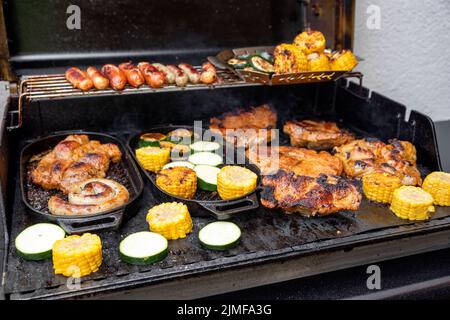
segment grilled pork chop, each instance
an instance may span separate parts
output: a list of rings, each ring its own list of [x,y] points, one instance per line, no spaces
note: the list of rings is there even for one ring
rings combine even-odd
[[[261,201],[262,205],[270,209],[280,209],[288,213],[300,213],[309,216],[313,216],[317,215],[324,216],[344,210],[358,210],[362,197],[356,186],[346,179],[337,176],[321,175],[315,178],[311,177],[300,176],[280,170],[277,174],[263,177],[262,181],[263,189],[261,196]]]
[[[287,121],[283,127],[283,131],[290,136],[292,146],[299,147],[304,147],[317,150],[324,150],[331,149],[336,146],[340,146],[354,140],[354,135],[346,130],[340,128],[333,122],[316,121],[308,120],[301,121]]]

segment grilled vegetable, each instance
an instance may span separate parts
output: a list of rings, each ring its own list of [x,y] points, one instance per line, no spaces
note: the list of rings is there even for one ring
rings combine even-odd
[[[180,143],[188,145],[192,143],[195,137],[196,138],[197,138],[197,134],[187,129],[181,128],[180,128],[170,132],[167,136],[168,137],[168,141],[175,143]]]
[[[161,141],[166,139],[166,135],[159,133],[145,133],[147,134],[143,134],[140,138],[139,145],[138,143],[139,148],[151,146],[152,147],[160,147],[160,143]]]
[[[254,55],[256,56],[252,56],[249,61],[250,66],[254,68],[255,70],[266,73],[272,73],[274,72],[274,68],[273,64],[266,60],[260,56],[258,55]]]
[[[136,157],[139,162],[143,167],[145,169],[152,172],[157,172],[161,170],[164,165],[170,161],[170,149],[165,148],[151,147],[143,147],[145,148],[140,148],[136,150]]]
[[[190,149],[192,150],[192,153],[203,152],[214,152],[220,149],[221,147],[219,143],[215,142],[202,141],[198,141],[190,145]]]
[[[257,55],[258,55],[272,64],[274,63],[274,56],[266,51],[257,51]]]
[[[188,158],[188,161],[196,165],[202,165],[217,166],[222,164],[223,163],[223,159],[220,155],[208,152],[197,152],[199,153],[195,153]]]
[[[191,169],[184,167],[175,167],[171,168],[165,169],[159,172],[156,179],[156,184],[163,190],[168,193],[172,195],[177,196],[184,198],[189,199],[193,198],[195,194],[197,186],[197,177],[195,171]]]
[[[305,54],[309,54],[314,52],[323,53],[325,49],[326,45],[326,40],[324,36],[321,32],[317,31],[305,31],[295,37],[294,41],[294,45],[298,46]]]
[[[222,199],[226,200],[240,197],[252,191],[256,188],[257,182],[257,175],[249,169],[243,167],[237,166],[226,166],[222,168],[217,177],[217,187],[219,195]]]
[[[329,71],[330,69],[330,63],[329,59],[325,54],[321,53],[312,53],[307,56],[308,62],[308,70],[311,71]]]
[[[156,263],[164,259],[168,253],[168,243],[166,238],[159,234],[151,232],[139,232],[130,235],[121,241],[119,248],[121,260],[132,265],[144,265]]]
[[[355,68],[358,64],[358,62],[356,58],[350,50],[344,50],[334,54],[330,60],[331,62],[331,69],[337,71],[350,71]]]
[[[306,55],[302,51],[299,47],[289,44],[281,44],[276,47],[274,53],[275,62],[274,63],[274,69],[275,73],[280,74],[295,73],[304,72],[308,70],[308,63]]]
[[[101,240],[97,235],[86,233],[81,236],[77,235],[73,235],[57,241],[53,244],[53,262],[55,274],[61,274],[65,276],[77,278],[88,275],[98,270],[102,262],[102,245]]]
[[[241,231],[239,227],[235,224],[230,222],[218,221],[209,224],[202,228],[199,233],[199,240],[201,245],[206,248],[212,250],[216,250],[221,251],[228,250],[234,247],[239,243],[241,236]]]
[[[421,188],[409,186],[404,186],[395,190],[393,196],[391,206],[391,210],[400,218],[410,220],[425,220],[429,219],[431,215],[435,210],[433,204],[434,200],[432,196]]]
[[[423,185],[423,189],[429,193],[433,196],[435,205],[444,206],[450,206],[450,174],[442,172],[433,172],[425,178]]]
[[[248,64],[248,61],[245,59],[244,59],[233,58],[228,60],[228,65],[236,69],[241,69],[245,68]]]
[[[168,240],[175,240],[180,238],[184,238],[192,231],[193,225],[187,206],[185,204],[173,202],[174,203],[165,203],[155,206],[149,210],[146,219],[149,225],[151,231],[155,232],[162,235]]]
[[[367,175],[363,176],[362,180],[363,182],[363,189],[364,193],[368,199],[378,202],[383,203],[391,203],[394,191],[402,186],[401,179],[393,175],[386,173],[372,173]]]
[[[166,164],[163,168],[164,169],[166,169],[176,167],[186,167],[192,169],[194,169],[195,165],[189,162],[185,161],[177,161]]]
[[[189,146],[182,144],[177,144],[171,148],[171,160],[174,161],[180,161],[187,160],[189,157],[191,153],[191,150]]]
[[[211,166],[205,165],[199,165],[194,168],[194,170],[197,175],[197,179],[198,187],[203,190],[208,191],[217,191],[217,175],[219,174],[220,170],[219,168]]]
[[[39,260],[50,259],[52,256],[52,245],[58,240],[64,239],[65,235],[65,230],[54,224],[44,223],[40,223],[29,227],[22,231],[15,239],[15,245],[18,255],[27,260]]]

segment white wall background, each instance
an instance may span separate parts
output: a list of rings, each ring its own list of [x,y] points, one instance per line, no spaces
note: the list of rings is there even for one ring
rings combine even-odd
[[[364,81],[365,86],[404,104],[410,109],[418,110],[430,116],[436,121],[446,120],[450,119],[450,0],[356,0],[356,20],[354,45],[356,54],[364,59],[357,68],[365,74]],[[367,10],[370,5],[379,5],[381,22],[379,30],[370,30],[367,25],[368,16]]]

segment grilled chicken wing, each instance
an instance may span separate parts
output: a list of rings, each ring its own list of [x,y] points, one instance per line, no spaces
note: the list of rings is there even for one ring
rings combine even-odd
[[[299,147],[306,147],[310,149],[322,150],[331,149],[336,146],[340,146],[354,140],[354,135],[346,130],[340,128],[333,122],[316,121],[308,120],[301,121],[287,121],[284,126],[283,131],[290,136],[292,146]]]
[[[362,197],[356,186],[348,180],[335,176],[320,175],[318,178],[300,176],[280,170],[276,175],[266,176],[262,179],[263,190],[261,194],[261,203],[266,207],[270,209],[281,209],[288,213],[293,213],[298,212],[309,216],[313,216],[317,215],[324,216],[343,210],[358,210]]]

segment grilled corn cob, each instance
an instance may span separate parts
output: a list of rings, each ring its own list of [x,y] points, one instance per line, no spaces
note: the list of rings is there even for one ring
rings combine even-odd
[[[303,72],[308,70],[308,62],[306,56],[299,47],[289,44],[280,44],[275,48],[274,53],[274,65],[275,73],[279,74]]]
[[[102,244],[100,239],[97,235],[86,233],[81,236],[73,235],[57,241],[53,244],[52,255],[55,274],[61,274],[65,276],[75,277],[77,278],[88,275],[98,270],[102,262]]]
[[[337,71],[350,71],[355,68],[358,64],[358,62],[356,58],[350,50],[343,50],[341,51],[336,53],[332,56],[331,61],[331,69]]]
[[[410,220],[425,220],[429,219],[431,215],[435,210],[433,204],[434,200],[432,196],[421,188],[409,186],[404,186],[394,191],[391,206],[391,210],[400,218]]]
[[[136,150],[136,157],[140,164],[147,170],[153,172],[157,172],[161,170],[164,165],[170,161],[170,148],[148,147],[143,147],[145,148],[140,148]]]
[[[256,188],[257,182],[257,175],[250,170],[242,167],[236,166],[224,166],[221,170],[217,176],[217,187],[219,195],[224,200],[236,198],[244,195],[252,191]]]
[[[329,71],[330,69],[330,63],[329,59],[325,54],[321,53],[312,53],[307,56],[308,62],[308,70],[311,71]]]
[[[378,202],[383,203],[391,203],[394,191],[402,186],[401,179],[393,175],[386,173],[370,173],[372,174],[365,175],[362,179],[363,185],[363,189],[364,193],[368,199]]]
[[[435,205],[444,206],[450,206],[450,173],[438,172],[433,172],[425,178],[423,185],[423,189],[429,193],[433,196]]]
[[[172,195],[177,196],[184,198],[189,199],[193,198],[196,192],[197,184],[197,177],[195,171],[189,168],[183,167],[171,167],[173,168],[162,169],[158,174],[156,180],[156,184],[162,189],[168,193]]]
[[[305,54],[309,54],[314,52],[323,53],[325,49],[326,45],[326,40],[324,36],[321,32],[317,31],[308,31],[298,34],[294,40],[294,45],[298,46]]]
[[[187,234],[192,231],[193,225],[187,206],[185,204],[173,202],[174,203],[165,203],[155,206],[149,210],[146,219],[149,224],[150,230],[160,234],[169,240],[175,240],[179,238],[185,238]]]

